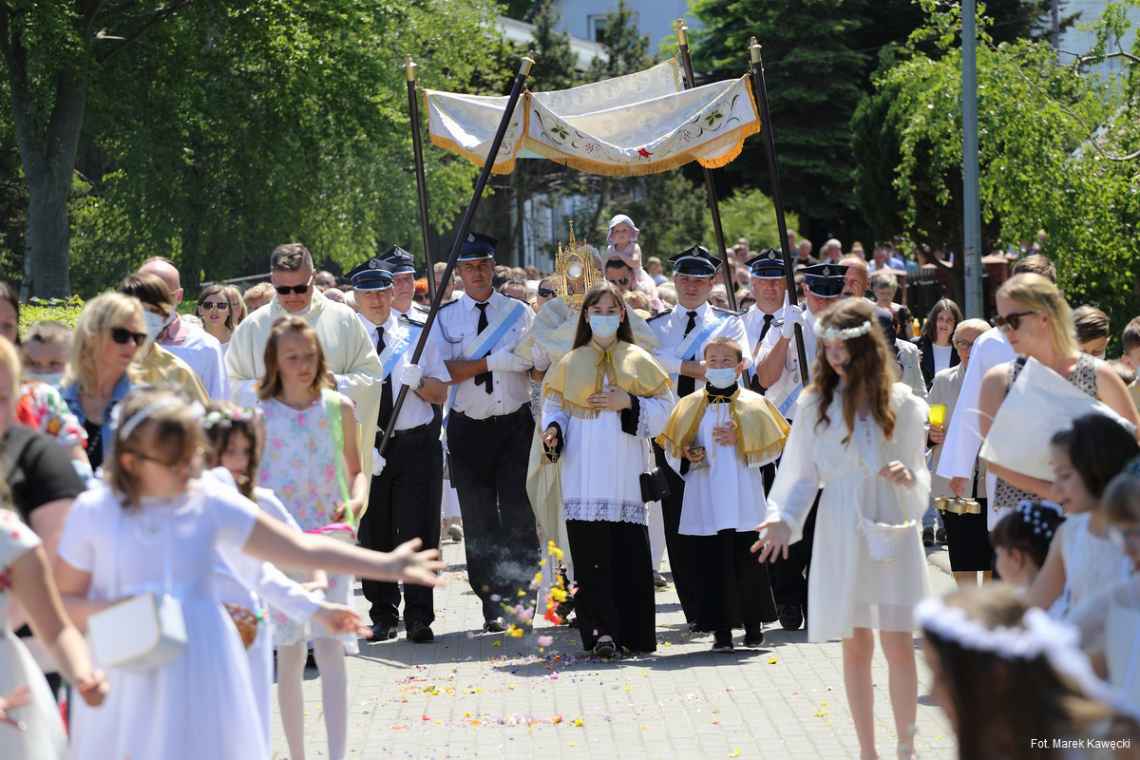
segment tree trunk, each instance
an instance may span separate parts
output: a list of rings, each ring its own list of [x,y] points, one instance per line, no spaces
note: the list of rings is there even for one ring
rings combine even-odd
[[[56,166],[50,165],[39,171],[27,171],[29,196],[25,258],[24,266],[25,278],[21,291],[26,295],[31,296],[67,298],[71,294],[69,275],[69,244],[70,234],[67,201],[71,183],[71,164],[67,163],[63,171],[58,165],[68,159],[58,156],[53,162]]]

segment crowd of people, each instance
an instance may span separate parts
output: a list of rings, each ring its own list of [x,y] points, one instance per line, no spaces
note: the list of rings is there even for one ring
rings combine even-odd
[[[861,758],[877,758],[871,668],[876,634],[887,662],[898,758],[913,758],[918,693],[915,630],[933,677],[931,697],[948,715],[962,759],[1031,757],[1045,740],[1071,757],[1132,756],[1140,713],[1140,389],[1140,317],[1124,327],[1120,359],[1105,359],[1113,336],[1106,315],[1091,305],[1071,310],[1044,255],[1022,256],[997,292],[993,326],[941,298],[918,324],[900,301],[898,275],[908,266],[889,245],[863,246],[789,240],[797,263],[792,294],[781,251],[734,246],[727,278],[718,259],[697,245],[664,261],[642,255],[635,221],[623,214],[611,219],[604,249],[585,248],[586,271],[557,274],[495,265],[496,240],[474,232],[461,241],[453,279],[441,263],[419,279],[412,255],[397,247],[361,262],[341,279],[316,270],[310,250],[294,242],[273,249],[268,284],[203,287],[190,314],[175,263],[156,257],[86,304],[73,329],[52,321],[21,326],[16,292],[0,283],[0,394],[4,507],[0,516],[0,757],[268,758],[274,661],[281,721],[292,759],[304,758],[302,679],[310,655],[319,669],[329,758],[347,757],[347,655],[398,638],[431,645],[441,534],[463,542],[467,577],[489,635],[530,630],[536,617],[576,627],[584,649],[596,658],[641,657],[657,648],[654,595],[665,555],[692,636],[710,635],[713,653],[763,645],[766,628],[806,629],[808,642],[841,641],[844,682]],[[945,542],[958,592],[932,598],[926,547]],[[363,617],[350,606],[357,578],[370,608]],[[67,732],[55,702],[69,693]],[[441,304],[427,326],[431,292]]]

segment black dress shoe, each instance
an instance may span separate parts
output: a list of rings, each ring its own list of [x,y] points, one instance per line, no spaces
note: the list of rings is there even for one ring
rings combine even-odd
[[[415,643],[431,643],[434,639],[434,634],[429,625],[419,621],[415,621],[406,625],[406,638]]]
[[[786,630],[798,630],[803,623],[803,614],[799,605],[780,605],[778,608],[778,617],[782,627]]]
[[[369,640],[372,641],[379,641],[392,640],[397,638],[397,624],[374,624],[371,628],[372,633]]]
[[[493,618],[485,622],[483,626],[483,631],[490,633],[501,633],[505,631],[506,627],[501,618]]]
[[[934,545],[935,537],[933,527],[924,527],[922,531],[922,542],[924,547],[930,547]]]
[[[746,629],[745,637],[743,641],[745,647],[761,647],[765,641],[762,627],[757,629]]]
[[[712,648],[712,652],[731,653],[734,649],[732,635],[732,631],[717,631],[714,635],[714,642]]]
[[[616,656],[617,652],[616,644],[610,636],[604,636],[597,641],[593,649],[593,654],[604,659],[610,659]]]

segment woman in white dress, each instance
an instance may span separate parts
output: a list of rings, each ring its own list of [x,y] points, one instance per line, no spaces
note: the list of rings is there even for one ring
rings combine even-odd
[[[919,522],[928,502],[930,478],[924,455],[928,407],[903,384],[894,382],[893,355],[876,323],[873,305],[863,299],[847,299],[825,312],[817,330],[821,345],[809,389],[801,396],[788,441],[768,501],[768,518],[759,526],[760,538],[755,547],[761,561],[787,555],[788,545],[800,539],[802,526],[818,489],[823,488],[817,515],[814,552],[809,577],[809,609],[818,611],[808,619],[809,641],[842,640],[845,686],[863,760],[876,759],[871,664],[876,629],[888,663],[891,699],[901,759],[912,757],[917,697],[917,678],[913,642],[913,606],[929,594],[925,555],[921,543]]]
[[[234,625],[219,602],[213,580],[218,548],[236,549],[282,565],[434,585],[438,552],[416,552],[417,542],[408,542],[388,555],[289,530],[233,490],[193,477],[202,445],[201,428],[191,409],[171,394],[155,390],[131,393],[123,403],[108,462],[108,482],[80,496],[71,510],[61,539],[58,581],[76,624],[87,628],[89,618],[132,596],[147,592],[168,597],[181,609],[187,636],[181,651],[164,664],[144,668],[113,667],[110,671],[111,697],[101,710],[76,709],[73,719],[71,756],[77,760],[121,760],[135,758],[244,760],[269,756],[252,689],[249,667]]]
[[[22,642],[15,636],[9,615],[13,610],[12,600],[18,601],[39,641],[45,642],[63,674],[86,703],[94,707],[101,704],[107,693],[107,681],[103,674],[92,669],[86,643],[66,615],[40,540],[7,504],[0,504],[0,757],[24,760],[60,760],[66,753],[66,738],[58,709],[42,672]]]
[[[611,657],[623,648],[635,652],[650,652],[656,649],[654,617],[655,609],[646,509],[640,482],[646,463],[644,439],[661,433],[674,400],[668,375],[649,352],[634,343],[625,305],[618,290],[609,284],[591,289],[583,301],[573,349],[548,371],[544,384],[543,444],[550,458],[559,458],[564,516],[579,589],[574,600],[584,647],[603,657]]]

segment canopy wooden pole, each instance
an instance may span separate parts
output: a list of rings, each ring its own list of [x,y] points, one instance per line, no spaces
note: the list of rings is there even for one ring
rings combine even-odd
[[[534,59],[528,56],[521,59],[518,70],[514,78],[504,112],[495,134],[486,159],[475,184],[472,198],[464,212],[450,249],[446,266],[441,282],[449,282],[457,262],[458,255],[484,191],[503,140],[530,71],[534,64]],[[414,350],[411,362],[418,364],[441,304],[444,288],[437,288],[432,299],[430,309]],[[401,385],[379,447],[379,452],[382,457],[389,442],[401,409],[408,392],[408,385]]]
[[[703,168],[708,206],[711,213],[717,249],[721,262],[728,301],[731,309],[736,312],[738,308],[735,295],[734,271],[729,261],[714,180],[711,169]],[[678,18],[674,23],[674,27],[684,76],[683,78],[685,89],[689,89],[695,86],[694,76],[687,36],[687,27],[683,19]]]
[[[434,259],[431,252],[427,188],[422,145],[421,128],[416,82],[416,65],[411,56],[407,56],[405,67],[410,125],[412,137],[416,181],[417,187],[419,219],[427,272],[427,282],[429,299],[435,301]]]
[[[772,199],[776,215],[780,245],[783,256],[789,305],[797,305],[797,298],[793,262],[788,242],[787,230],[777,163],[774,129],[770,114],[760,46],[756,38],[752,36],[750,43],[751,83],[754,95],[761,111],[761,126],[764,137],[765,150],[772,193]],[[802,325],[796,324],[794,330],[796,346],[802,384],[806,387],[809,381],[809,372],[803,336]]]

